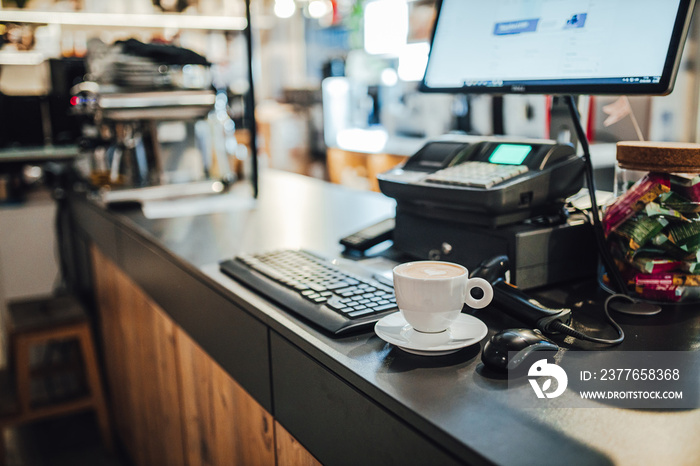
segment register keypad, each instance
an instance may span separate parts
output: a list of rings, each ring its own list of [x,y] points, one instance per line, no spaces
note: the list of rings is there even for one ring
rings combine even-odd
[[[435,183],[462,186],[472,186],[487,189],[497,184],[528,171],[528,167],[524,165],[497,164],[493,163],[477,161],[469,161],[457,165],[440,170],[426,177],[425,181]]]

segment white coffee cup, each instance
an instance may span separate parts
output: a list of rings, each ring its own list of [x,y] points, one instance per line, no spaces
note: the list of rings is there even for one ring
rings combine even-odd
[[[481,278],[469,278],[467,269],[461,265],[442,261],[416,261],[400,264],[393,269],[394,290],[398,307],[406,321],[417,331],[427,333],[436,333],[444,331],[457,319],[465,303],[473,309],[480,309],[492,302],[493,290],[489,282]],[[480,288],[484,294],[479,300],[470,295],[473,288]]]

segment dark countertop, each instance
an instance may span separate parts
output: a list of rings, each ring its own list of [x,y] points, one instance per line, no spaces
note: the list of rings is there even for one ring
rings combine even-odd
[[[279,248],[306,248],[334,258],[342,251],[337,239],[394,214],[394,202],[380,194],[356,191],[295,175],[269,171],[262,174],[258,201],[246,195],[228,194],[214,198],[173,201],[144,208],[149,215],[171,215],[167,218],[147,218],[141,210],[111,212],[107,215],[125,229],[171,255],[185,270],[221,293],[244,303],[248,312],[362,394],[459,459],[500,464],[700,464],[700,444],[696,441],[700,428],[700,410],[673,411],[629,410],[588,402],[588,408],[569,408],[573,394],[567,393],[556,400],[526,408],[512,404],[511,394],[531,389],[525,381],[510,390],[504,376],[486,370],[480,360],[480,344],[447,356],[431,357],[411,355],[380,340],[373,332],[339,339],[331,338],[219,272],[217,262],[242,252],[256,252]],[[620,316],[619,321],[628,333],[626,342],[614,350],[697,350],[700,345],[700,314],[697,308],[667,310],[655,317]],[[592,280],[535,292],[545,304],[571,306],[580,325],[602,328],[602,303],[607,295]],[[523,326],[490,306],[473,314],[488,323],[491,335],[498,329]],[[189,207],[209,213],[187,215]],[[595,347],[577,344],[578,349]]]

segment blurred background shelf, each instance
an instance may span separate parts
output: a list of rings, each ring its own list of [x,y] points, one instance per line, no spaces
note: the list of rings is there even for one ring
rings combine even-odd
[[[41,24],[54,24],[75,26],[133,28],[165,28],[234,31],[243,31],[247,25],[246,17],[189,15],[176,13],[150,14],[110,13],[75,12],[18,10],[14,9],[0,9],[0,22],[34,23]]]

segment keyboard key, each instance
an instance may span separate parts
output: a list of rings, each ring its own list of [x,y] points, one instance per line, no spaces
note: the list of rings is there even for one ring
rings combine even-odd
[[[376,312],[380,312],[396,308],[396,304],[394,303],[388,303],[390,304],[379,305],[374,308],[375,313]]]
[[[313,290],[317,291],[318,292],[325,291],[326,289],[326,287],[316,283],[311,283],[307,286]]]
[[[357,288],[353,286],[349,286],[342,288],[338,288],[333,290],[334,292],[339,294],[355,292],[353,291],[357,290]]]
[[[335,290],[348,287],[349,285],[347,282],[343,281],[338,281],[332,283],[328,285],[326,285],[326,288],[330,290]]]

